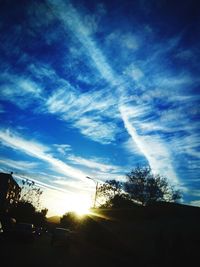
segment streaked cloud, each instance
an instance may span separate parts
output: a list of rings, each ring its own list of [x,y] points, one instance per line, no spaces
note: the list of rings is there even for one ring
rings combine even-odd
[[[128,49],[133,50],[133,51],[138,49],[139,47],[139,41],[137,36],[132,34],[133,33],[128,32],[126,33],[118,31],[113,31],[115,32],[111,32],[108,36],[107,34],[106,41],[107,45],[111,45],[112,47],[113,43],[114,43],[122,47],[122,49]]]
[[[52,78],[56,76],[55,70],[51,67],[46,64],[46,65],[42,63],[36,62],[37,63],[33,63],[28,66],[28,68],[27,68],[30,73],[35,77],[41,79],[48,77],[51,77]]]
[[[181,14],[177,14],[180,24],[172,24],[167,15],[161,23],[154,23],[161,17],[156,14],[164,14],[163,5],[148,3],[146,7],[142,0],[122,4],[103,2],[90,4],[85,1],[46,0],[41,3],[29,2],[19,8],[15,8],[15,4],[7,3],[7,12],[2,12],[0,26],[2,30],[0,47],[1,59],[0,65],[1,73],[0,82],[1,98],[0,111],[4,127],[0,131],[2,153],[7,156],[1,158],[1,169],[14,168],[19,171],[23,163],[34,176],[37,172],[42,182],[55,186],[62,187],[71,192],[82,190],[91,192],[92,182],[84,180],[86,174],[99,180],[114,179],[124,180],[123,173],[128,171],[136,165],[150,164],[153,170],[167,176],[173,184],[177,182],[183,187],[185,196],[190,195],[195,202],[199,197],[190,192],[192,187],[198,186],[199,164],[199,115],[200,115],[198,90],[199,86],[199,51],[197,34],[193,36],[190,25],[186,25],[188,21],[194,22],[193,17],[187,14],[188,10],[183,8],[186,19]],[[13,23],[11,13],[18,18],[17,23]],[[47,188],[54,197],[57,196],[51,189]],[[68,201],[63,192],[62,200]],[[40,165],[44,167],[41,172]]]
[[[109,122],[106,123],[102,122],[101,118],[97,117],[87,117],[81,116],[83,117],[79,119],[74,123],[75,127],[79,128],[82,134],[90,138],[103,144],[108,144],[115,140],[115,136],[117,131],[115,123]]]
[[[10,171],[13,171],[13,169],[24,170],[24,168],[27,169],[33,169],[37,167],[38,165],[38,163],[34,162],[23,161],[15,160],[17,161],[13,160],[12,160],[8,158],[0,158],[0,164],[4,166],[7,166],[7,168],[10,168]]]
[[[102,172],[112,172],[114,170],[118,170],[119,168],[119,166],[112,165],[106,164],[99,162],[95,161],[95,159],[89,159],[72,155],[71,156],[67,158],[74,164],[81,165],[85,166],[91,169],[96,169],[101,171]]]
[[[138,81],[144,76],[144,75],[142,71],[138,66],[137,68],[134,64],[130,64],[132,65],[128,66],[124,72],[124,74],[130,76],[133,80]]]
[[[107,63],[106,59],[103,54],[94,41],[91,36],[91,33],[84,24],[82,19],[80,15],[72,5],[69,1],[66,5],[63,1],[60,0],[55,2],[54,0],[50,0],[46,1],[51,5],[51,7],[58,18],[62,21],[64,29],[66,31],[70,30],[76,37],[84,47],[98,70],[103,77],[112,85],[115,86],[117,85],[114,72],[113,71],[109,64]]]
[[[37,84],[31,80],[25,77],[19,77],[15,74],[3,73],[1,76],[1,84],[0,88],[1,92],[1,99],[3,99],[9,101],[13,103],[21,108],[25,108],[31,103],[33,103],[33,99],[40,99],[42,90],[41,86]]]
[[[200,207],[200,200],[194,200],[190,202],[190,205]]]
[[[171,163],[170,155],[166,147],[162,143],[162,142],[158,136],[157,138],[150,136],[140,136],[133,125],[130,120],[131,119],[127,113],[126,114],[126,110],[127,109],[122,106],[120,108],[121,115],[124,122],[124,125],[130,135],[140,151],[141,151],[146,158],[148,160],[149,164],[154,172],[159,173],[166,175],[168,179],[171,179],[173,183],[177,183],[178,179],[176,174]],[[153,151],[152,149],[153,146]]]
[[[86,176],[84,173],[77,169],[71,167],[65,163],[58,159],[54,157],[49,153],[47,152],[49,148],[41,144],[31,140],[27,140],[9,130],[1,130],[0,133],[0,139],[3,145],[4,145],[13,149],[18,150],[38,159],[40,159],[48,163],[54,168],[56,169],[56,171],[62,174],[66,174],[66,175],[74,178],[81,179]]]
[[[115,140],[115,136],[119,130],[115,122],[117,114],[117,108],[116,99],[109,96],[109,94],[105,94],[104,90],[93,92],[82,93],[73,88],[69,83],[66,83],[66,87],[62,89],[59,89],[53,93],[51,97],[47,101],[46,105],[49,112],[52,113],[59,114],[62,120],[70,122],[74,127],[79,129],[81,133],[91,139],[104,144],[109,143]],[[114,121],[105,123],[105,120],[113,120],[114,116]],[[69,92],[66,94],[66,90]]]
[[[57,149],[57,151],[64,155],[68,152],[71,151],[71,146],[68,144],[56,144],[52,145]]]

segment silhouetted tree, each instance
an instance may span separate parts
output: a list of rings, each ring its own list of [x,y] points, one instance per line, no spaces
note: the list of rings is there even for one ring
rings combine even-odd
[[[43,192],[38,186],[36,186],[34,181],[31,181],[27,179],[26,180],[22,180],[21,193],[20,199],[17,205],[13,206],[10,211],[11,215],[19,222],[25,222],[32,223],[36,225],[41,226],[45,224],[46,222],[46,217],[48,210],[48,209],[43,208],[45,209],[40,210],[40,198]]]
[[[106,180],[104,184],[100,185],[98,189],[98,196],[99,200],[102,200],[103,204],[104,207],[108,207],[112,206],[111,200],[117,195],[121,195],[122,193],[122,183],[118,181],[114,180]]]
[[[181,195],[179,190],[175,190],[173,186],[171,186],[166,178],[161,176],[157,174],[153,174],[153,173],[150,167],[138,167],[134,169],[131,172],[126,175],[127,179],[127,181],[125,184],[125,191],[130,195],[131,199],[140,203],[143,205],[147,205],[158,201],[163,201],[174,202],[180,199]]]
[[[129,195],[124,192],[123,189],[123,183],[115,180],[108,180],[98,188],[98,194],[101,199],[103,203],[103,204],[100,205],[100,208],[116,208],[129,207],[133,205],[133,201],[130,199]]]
[[[46,208],[45,208],[41,210],[41,213],[45,218],[48,212],[48,209]]]
[[[39,209],[40,205],[40,198],[43,192],[38,186],[36,186],[34,181],[31,181],[27,179],[26,180],[22,180],[21,194],[20,201],[25,202],[31,203],[36,209]]]

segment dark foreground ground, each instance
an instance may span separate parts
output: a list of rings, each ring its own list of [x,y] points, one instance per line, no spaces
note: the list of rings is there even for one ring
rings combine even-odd
[[[51,238],[50,234],[45,234],[32,242],[27,241],[13,240],[8,240],[1,243],[0,250],[0,267],[13,266],[76,266],[125,266],[124,260],[120,259],[120,255],[115,255],[104,249],[85,242],[84,243],[80,240],[77,240],[68,248],[63,245],[51,246]]]
[[[95,242],[95,238],[91,238],[79,237],[71,244],[69,248],[62,245],[51,246],[51,234],[46,233],[31,242],[19,240],[8,240],[1,242],[0,249],[0,267],[13,266],[70,266],[74,267],[85,266],[134,266],[138,267],[143,266],[147,267],[156,266],[198,266],[200,249],[200,245],[199,234],[191,236],[192,229],[186,234],[187,236],[183,239],[177,232],[173,234],[168,230],[160,236],[159,235],[155,238],[150,234],[148,228],[153,226],[147,226],[147,230],[141,229],[138,224],[137,232],[135,232],[135,240],[133,236],[127,236],[127,238],[123,240],[120,236],[120,230],[117,236],[114,228],[114,234],[108,233],[106,237],[100,233]],[[126,231],[123,228],[123,233]]]
[[[29,267],[44,266],[65,266],[76,267],[83,266],[106,267],[104,266],[115,267],[119,266],[126,267],[146,267],[199,266],[200,246],[200,209],[193,209],[183,206],[172,208],[166,208],[162,206],[162,213],[160,207],[141,211],[141,209],[135,210],[127,210],[105,211],[101,214],[107,219],[102,219],[102,217],[93,217],[88,220],[89,224],[83,225],[68,248],[61,245],[51,246],[51,231],[37,238],[32,242],[26,242],[19,239],[0,240],[0,267],[13,266],[25,266]]]

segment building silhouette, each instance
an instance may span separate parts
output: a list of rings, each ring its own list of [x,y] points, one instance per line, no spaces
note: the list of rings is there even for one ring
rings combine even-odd
[[[8,211],[9,209],[9,208],[18,203],[20,196],[21,189],[19,185],[17,183],[12,176],[12,172],[11,174],[4,173],[0,173],[0,211]]]

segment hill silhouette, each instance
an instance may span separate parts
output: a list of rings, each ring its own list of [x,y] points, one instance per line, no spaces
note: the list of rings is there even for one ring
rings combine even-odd
[[[88,251],[94,251],[94,256],[91,255],[91,261],[96,261],[95,251],[101,251],[101,255],[105,255],[112,266],[171,266],[180,266],[184,264],[193,264],[197,260],[200,246],[200,208],[181,204],[160,202],[153,205],[144,207],[136,205],[131,208],[124,208],[116,209],[112,208],[104,209],[92,209],[92,213],[84,217],[80,220],[76,220],[72,226],[74,230],[78,233],[76,237],[78,242]],[[51,225],[57,226],[60,220],[60,216],[53,216],[47,219]],[[63,221],[62,227],[69,227],[68,222]],[[102,260],[95,266],[101,266]]]
[[[93,210],[94,214],[96,212],[99,216],[90,216],[91,226],[87,230],[88,238],[94,245],[99,246],[122,259],[123,259],[124,264],[133,264],[133,262],[138,266],[179,266],[186,263],[190,264],[196,261],[200,245],[200,231],[199,227],[200,223],[200,208],[186,205],[161,202],[147,207],[136,206],[130,209],[99,209]]]
[[[52,217],[47,217],[47,221],[50,223],[59,224],[60,222],[60,216],[50,216]]]

